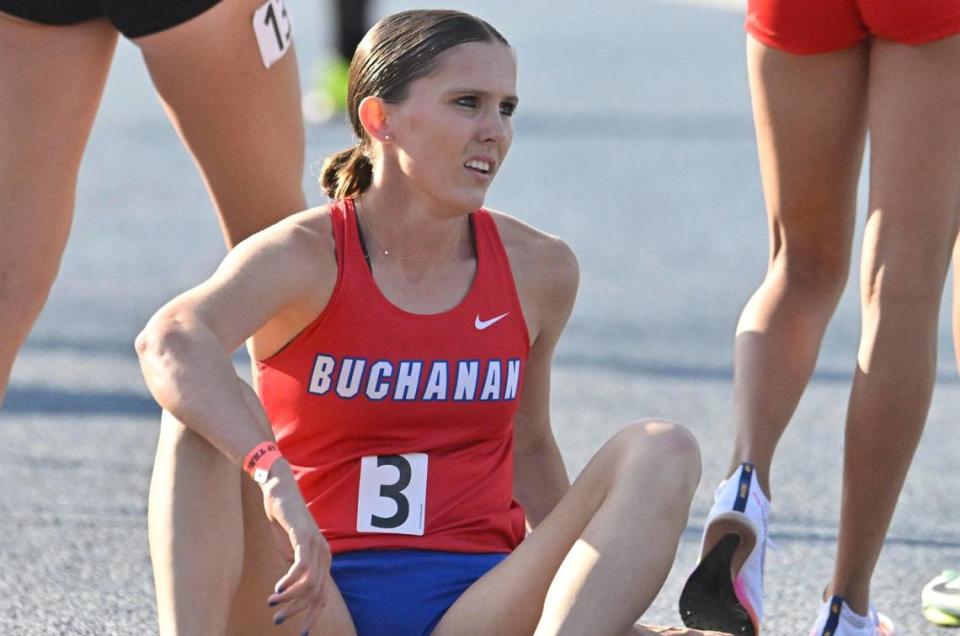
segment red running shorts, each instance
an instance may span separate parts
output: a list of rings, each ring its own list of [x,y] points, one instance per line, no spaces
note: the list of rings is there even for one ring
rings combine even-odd
[[[748,0],[746,27],[748,33],[763,44],[795,54],[816,54],[846,49],[867,38],[875,37],[911,45],[919,45],[960,33],[960,0]]]

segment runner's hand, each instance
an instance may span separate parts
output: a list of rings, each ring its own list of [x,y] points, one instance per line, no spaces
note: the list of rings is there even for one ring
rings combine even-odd
[[[320,532],[306,506],[287,462],[280,460],[275,463],[270,479],[262,485],[265,511],[272,524],[276,541],[285,557],[292,565],[283,577],[276,583],[274,592],[268,599],[268,606],[281,608],[274,614],[274,623],[278,625],[297,613],[301,615],[301,634],[306,633],[319,616],[326,605],[329,591],[325,585],[331,563],[331,555],[328,543]]]

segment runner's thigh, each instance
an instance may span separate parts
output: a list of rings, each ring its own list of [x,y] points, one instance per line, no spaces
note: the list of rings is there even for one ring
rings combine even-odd
[[[226,634],[233,636],[261,636],[265,634],[275,634],[279,636],[299,636],[303,633],[300,629],[302,613],[292,616],[279,626],[274,625],[273,616],[281,607],[268,607],[267,598],[271,595],[278,580],[284,575],[291,565],[282,555],[264,511],[262,494],[258,486],[251,480],[244,477],[242,491],[244,522],[244,559],[243,574],[232,604]],[[320,618],[310,629],[310,633],[325,636],[355,636],[353,623],[342,597],[329,574],[326,581],[329,591],[327,606]]]
[[[953,261],[952,288],[952,326],[954,353],[958,370],[960,370],[960,235],[955,242],[952,261]]]
[[[754,119],[764,194],[768,211],[772,254],[777,255],[784,248],[788,266],[801,273],[821,271],[824,265],[845,272],[849,262],[856,203],[856,192],[865,138],[868,49],[864,43],[842,50],[816,55],[794,55],[765,45],[750,37],[747,43],[748,65]]]
[[[105,83],[118,34],[109,23],[100,19],[69,26],[50,26],[29,22],[0,13],[0,160],[0,190],[4,204],[2,224],[0,258],[44,258],[47,246],[58,252],[69,228],[78,169]]]
[[[939,303],[943,281],[954,246],[960,208],[960,34],[928,44],[913,46],[877,40],[871,53],[870,106],[871,163],[870,168],[870,213],[864,247],[866,269],[890,291],[906,291],[924,294]]]
[[[0,323],[0,402],[11,363],[41,308],[58,269],[72,219],[78,170],[107,76],[117,37],[116,31],[104,20],[95,20],[72,26],[42,26],[0,13],[0,314],[5,318]]]
[[[206,12],[178,26],[134,40],[141,49],[155,85],[171,120],[198,163],[217,209],[226,241],[231,245],[305,206],[302,185],[305,144],[295,52],[291,41],[282,57],[266,69],[254,30],[254,14],[264,0],[223,0]]]
[[[558,504],[543,521],[507,558],[478,580],[453,604],[437,627],[436,634],[445,636],[469,633],[474,636],[527,636],[533,632],[540,618],[547,592],[561,564],[596,514],[615,480],[618,470],[631,455],[649,452],[654,448],[649,431],[654,431],[657,425],[654,421],[644,421],[624,429],[605,444],[590,461]]]

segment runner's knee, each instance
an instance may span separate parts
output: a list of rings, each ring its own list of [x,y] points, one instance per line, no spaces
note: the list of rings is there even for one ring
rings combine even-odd
[[[770,276],[782,276],[788,289],[802,290],[806,294],[812,294],[826,299],[838,299],[847,281],[849,269],[849,254],[822,247],[815,248],[782,250],[775,258],[770,270]]]
[[[618,447],[621,465],[633,474],[640,472],[648,472],[653,464],[656,473],[667,481],[679,484],[692,493],[700,479],[701,465],[699,446],[695,436],[684,426],[666,421],[650,419],[637,421],[627,426],[615,435],[612,441]]]
[[[886,310],[896,312],[903,311],[907,315],[919,318],[935,319],[940,305],[946,273],[949,262],[946,256],[940,263],[913,263],[899,267],[894,264],[874,268],[864,281],[863,294],[864,309],[876,311]]]

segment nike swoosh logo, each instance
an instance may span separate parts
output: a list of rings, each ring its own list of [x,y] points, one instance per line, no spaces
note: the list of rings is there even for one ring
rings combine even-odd
[[[931,588],[932,591],[938,593],[951,596],[959,596],[960,588],[956,587],[956,584],[952,582],[942,582]]]
[[[508,312],[492,318],[485,321],[481,320],[478,313],[475,320],[475,326],[477,330],[484,330],[491,326],[502,319],[509,315],[509,312]]]

